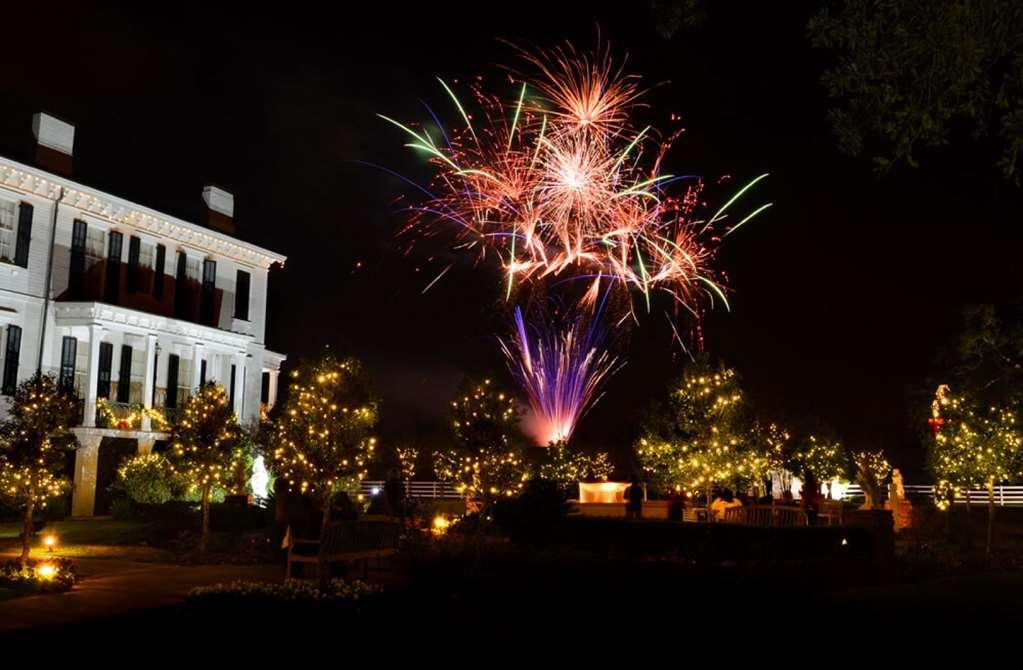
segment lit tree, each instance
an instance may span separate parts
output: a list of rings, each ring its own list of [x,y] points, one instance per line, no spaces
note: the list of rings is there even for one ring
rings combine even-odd
[[[69,481],[61,475],[69,451],[75,448],[77,443],[70,429],[77,419],[78,400],[71,389],[62,389],[53,376],[36,374],[18,386],[12,398],[8,418],[0,428],[0,494],[24,508],[21,561],[24,566],[29,556],[35,509],[45,507],[47,500],[59,494],[67,488]]]
[[[233,480],[237,461],[241,455],[239,448],[242,441],[242,432],[230,403],[227,393],[223,387],[211,382],[200,387],[188,401],[173,427],[170,455],[176,471],[188,485],[190,492],[198,492],[201,500],[201,531],[199,549],[200,560],[205,558],[209,532],[209,514],[211,495],[215,488],[229,487]]]
[[[1016,480],[1020,477],[1023,440],[1013,411],[992,405],[982,409],[975,406],[969,399],[953,395],[947,386],[941,385],[937,390],[932,407],[932,424],[935,429],[928,456],[929,465],[936,479],[936,496],[939,506],[946,509],[957,492],[965,491],[969,502],[969,489],[983,485],[988,491],[988,518],[986,554],[990,556],[995,506],[994,490],[995,484]]]
[[[883,486],[891,475],[892,468],[881,450],[876,451],[860,451],[852,454],[852,460],[856,475],[856,480],[862,488],[865,498],[865,507],[869,509],[882,509]]]
[[[478,381],[468,379],[463,382],[457,397],[451,402],[453,437],[451,447],[434,452],[434,465],[436,473],[442,480],[452,482],[458,492],[468,500],[481,502],[481,515],[497,498],[513,496],[521,491],[529,476],[523,453],[523,440],[518,427],[518,403],[512,395],[499,388],[489,379]]]
[[[699,361],[686,370],[681,380],[670,393],[667,404],[650,415],[644,423],[642,436],[635,449],[641,466],[652,484],[663,490],[690,491],[703,490],[709,500],[714,486],[744,487],[767,471],[769,462],[767,453],[760,451],[755,440],[751,440],[751,423],[736,373],[728,368],[713,369],[706,361]]]
[[[750,438],[754,453],[762,455],[764,460],[764,470],[759,477],[765,480],[778,473],[783,490],[791,489],[791,474],[788,468],[791,458],[791,435],[787,430],[775,423],[765,425],[755,420],[750,431]]]
[[[560,444],[553,444],[547,448],[542,450],[542,458],[537,467],[537,473],[538,479],[552,482],[569,483],[591,480],[598,481],[607,481],[613,469],[609,455],[605,452],[601,452],[591,455],[569,450],[567,446]]]
[[[838,439],[812,434],[808,434],[798,441],[791,457],[791,465],[803,474],[806,486],[818,486],[822,483],[828,484],[828,495],[830,499],[832,482],[845,476],[849,467],[848,458],[844,449]]]
[[[372,434],[378,419],[377,401],[368,376],[359,360],[326,354],[320,358],[306,363],[292,372],[287,399],[278,418],[268,432],[269,452],[274,469],[289,490],[312,496],[322,512],[321,537],[330,520],[331,504],[337,492],[355,492],[375,454],[376,439]]]

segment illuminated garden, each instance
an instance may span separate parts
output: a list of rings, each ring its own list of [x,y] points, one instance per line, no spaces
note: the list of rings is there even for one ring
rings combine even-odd
[[[630,642],[722,633],[725,623],[792,626],[816,618],[845,633],[923,619],[952,626],[1018,620],[1023,584],[1023,312],[1013,280],[977,279],[968,295],[955,286],[997,260],[946,264],[968,229],[940,228],[942,261],[927,260],[939,243],[925,238],[905,286],[875,280],[873,263],[903,263],[893,227],[912,196],[949,189],[941,176],[880,187],[897,170],[924,169],[959,133],[928,131],[972,113],[976,100],[911,116],[930,97],[894,91],[884,46],[923,31],[922,42],[976,43],[956,30],[968,2],[944,13],[917,2],[890,3],[891,35],[864,3],[848,0],[791,24],[808,31],[831,106],[817,111],[827,127],[784,136],[794,154],[829,157],[804,186],[782,150],[753,158],[743,144],[763,130],[719,111],[706,80],[739,90],[700,49],[724,60],[722,12],[709,2],[654,2],[648,24],[531,30],[510,42],[502,31],[480,56],[454,48],[448,60],[388,61],[416,86],[331,90],[357,100],[359,138],[327,160],[288,167],[308,184],[335,170],[356,185],[310,186],[302,198],[359,205],[304,227],[314,204],[288,202],[289,229],[263,236],[289,253],[288,265],[251,295],[268,319],[250,327],[249,294],[226,326],[186,325],[215,344],[228,333],[256,349],[228,351],[214,375],[211,344],[147,348],[140,376],[127,343],[114,380],[111,347],[92,339],[113,326],[60,319],[87,331],[100,366],[76,377],[76,351],[64,336],[59,367],[23,361],[7,340],[0,452],[0,631],[32,637],[190,629],[212,639],[258,620],[282,645],[345,634],[440,649],[463,638],[480,642],[525,640]],[[977,219],[1018,217],[1019,74],[983,103],[1004,125],[983,138],[1009,138],[996,175],[962,187],[987,199]],[[992,1],[1000,30],[984,37],[992,73],[1019,65],[1023,13]],[[871,220],[870,245],[839,239],[846,258],[821,252],[831,210]],[[292,347],[279,370],[248,362],[265,346],[259,328]],[[207,312],[228,299],[206,257],[196,283]],[[876,152],[877,174],[833,150],[831,133],[854,158]],[[317,142],[279,137],[282,157],[299,155]],[[806,199],[817,210],[797,232],[783,232]],[[121,249],[109,238],[106,276],[118,278]],[[182,295],[192,259],[181,250],[175,282]],[[649,55],[678,49],[694,62],[661,63]],[[857,348],[888,352],[861,371]],[[940,327],[916,326],[926,311],[942,312]],[[762,105],[787,104],[765,84]],[[179,359],[188,354],[191,376],[178,379]],[[989,85],[955,83],[979,96]]]

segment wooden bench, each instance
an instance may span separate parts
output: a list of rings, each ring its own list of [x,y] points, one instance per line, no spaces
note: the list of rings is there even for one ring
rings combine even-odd
[[[767,505],[750,505],[752,506],[733,507],[725,510],[724,522],[751,526],[772,527],[807,526],[807,517],[801,508],[783,506]]]
[[[830,500],[825,500],[821,505],[817,518],[820,525],[842,525],[844,504],[842,501]]]
[[[368,561],[374,558],[378,559],[397,554],[400,532],[400,524],[393,519],[373,519],[332,523],[325,529],[323,540],[291,539],[287,544],[287,557],[286,578],[292,578],[292,566],[296,563],[306,563],[315,565],[317,580],[321,580],[325,575],[324,567],[334,563],[363,562],[364,574],[368,569]]]

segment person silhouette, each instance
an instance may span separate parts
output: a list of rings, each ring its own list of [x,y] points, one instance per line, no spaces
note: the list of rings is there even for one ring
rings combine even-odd
[[[642,509],[644,496],[644,492],[641,484],[635,476],[627,491],[626,517],[632,519],[638,519],[642,517]]]

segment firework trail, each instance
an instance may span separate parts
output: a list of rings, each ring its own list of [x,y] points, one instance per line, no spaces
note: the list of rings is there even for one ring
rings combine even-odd
[[[598,392],[604,381],[620,367],[618,360],[605,348],[606,332],[600,325],[599,315],[578,314],[568,318],[564,328],[557,328],[546,318],[537,319],[532,326],[527,325],[521,309],[517,305],[514,311],[514,336],[499,341],[510,371],[526,392],[533,415],[543,424],[535,431],[539,444],[564,443],[569,440],[580,418],[600,397]]]

